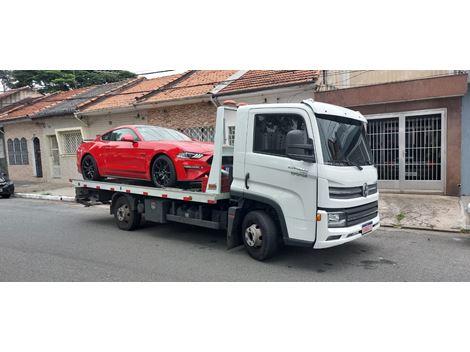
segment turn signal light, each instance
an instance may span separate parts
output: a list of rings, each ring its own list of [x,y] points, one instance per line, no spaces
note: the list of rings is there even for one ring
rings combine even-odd
[[[316,220],[317,222],[321,221],[321,215],[322,214],[318,213],[316,215]]]

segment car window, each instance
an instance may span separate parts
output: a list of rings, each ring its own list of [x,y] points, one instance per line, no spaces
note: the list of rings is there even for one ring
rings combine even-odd
[[[180,141],[189,141],[192,139],[182,133],[172,129],[160,127],[152,126],[141,126],[137,128],[145,141],[173,140]]]
[[[307,141],[307,133],[305,121],[302,116],[293,114],[259,114],[255,116],[253,152],[258,153],[275,155],[280,156],[286,156],[286,136],[289,131],[294,130],[300,130],[304,132],[305,136],[305,141]]]
[[[139,141],[139,139],[137,135],[132,129],[126,128],[121,128],[123,129],[118,129],[111,132],[110,135],[110,141],[120,141],[123,136],[127,134],[129,134],[133,136],[135,141]]]
[[[105,141],[109,141],[111,136],[111,132],[107,133],[101,136],[101,139]]]

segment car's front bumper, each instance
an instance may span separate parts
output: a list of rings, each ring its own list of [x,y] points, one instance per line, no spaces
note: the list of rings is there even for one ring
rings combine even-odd
[[[9,183],[5,185],[0,185],[0,195],[12,195],[14,192],[14,185],[11,183]]]
[[[372,219],[363,222],[363,223],[347,227],[339,228],[328,228],[328,213],[321,210],[317,212],[321,215],[321,221],[317,221],[317,234],[316,241],[313,247],[317,249],[323,248],[327,248],[343,244],[368,235],[377,230],[380,226],[380,217],[378,215]],[[362,233],[362,225],[372,222],[373,226],[372,231],[365,234]]]

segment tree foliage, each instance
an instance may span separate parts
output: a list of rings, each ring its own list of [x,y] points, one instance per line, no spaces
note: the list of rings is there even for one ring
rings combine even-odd
[[[0,70],[0,80],[3,86],[10,89],[28,86],[41,92],[46,93],[61,91],[84,87],[92,85],[108,83],[114,82],[130,78],[137,77],[134,73],[128,71],[116,70],[9,70]]]

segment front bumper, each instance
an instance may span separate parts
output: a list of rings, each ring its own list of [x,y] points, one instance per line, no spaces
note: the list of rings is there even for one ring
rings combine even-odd
[[[14,185],[10,183],[5,185],[0,185],[0,195],[10,195],[14,194]]]
[[[341,228],[328,228],[328,212],[321,210],[317,211],[321,216],[322,220],[317,222],[317,234],[316,241],[314,245],[315,249],[327,248],[343,244],[368,235],[377,230],[380,226],[380,217],[378,215],[372,219],[368,220],[363,223]],[[373,226],[373,230],[365,234],[362,234],[362,225],[366,224],[372,222]]]

